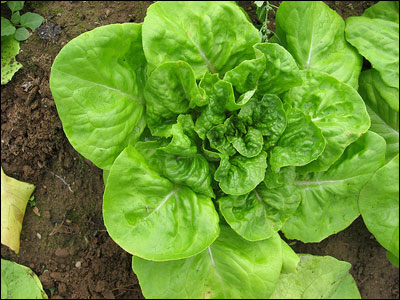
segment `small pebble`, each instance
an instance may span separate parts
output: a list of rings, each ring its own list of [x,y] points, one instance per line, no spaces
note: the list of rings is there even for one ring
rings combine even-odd
[[[69,252],[68,249],[64,248],[59,248],[55,251],[55,255],[58,257],[65,257],[69,256]]]
[[[75,267],[78,268],[80,268],[82,264],[82,262],[78,261],[75,263]]]
[[[41,234],[40,233],[36,233],[36,235],[40,240],[41,238]]]

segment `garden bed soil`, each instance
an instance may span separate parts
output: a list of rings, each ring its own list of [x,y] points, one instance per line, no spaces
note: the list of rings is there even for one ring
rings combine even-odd
[[[64,45],[79,34],[107,24],[143,21],[147,7],[152,3],[145,1],[128,2],[112,1],[93,2],[89,1],[27,1],[22,12],[37,12],[45,18],[45,25],[37,30],[27,41],[21,43],[21,52],[16,58],[23,65],[10,82],[1,88],[1,164],[6,174],[15,178],[35,185],[34,202],[28,204],[23,222],[20,251],[18,255],[1,245],[1,257],[30,267],[40,277],[48,297],[54,299],[71,298],[76,299],[127,298],[136,299],[143,298],[138,281],[131,268],[131,256],[114,243],[107,233],[102,220],[102,198],[104,187],[101,171],[72,148],[64,134],[49,87],[49,77],[52,61]],[[352,272],[363,299],[399,299],[399,270],[392,266],[385,257],[385,251],[368,231],[359,217],[352,225],[345,230],[324,240],[320,243],[310,244],[296,243],[292,246],[296,252],[328,255],[352,263]],[[326,1],[329,5],[345,18],[352,15],[361,15],[374,1]],[[253,2],[239,2],[248,13],[255,25],[258,21],[254,12],[255,6]],[[10,17],[6,4],[2,4],[1,16]],[[274,17],[271,13],[270,24],[274,29]]]

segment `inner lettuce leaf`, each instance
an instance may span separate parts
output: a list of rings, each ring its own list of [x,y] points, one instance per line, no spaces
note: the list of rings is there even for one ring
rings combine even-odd
[[[262,240],[269,238],[279,231],[287,219],[296,211],[301,199],[295,192],[294,185],[286,185],[278,188],[268,189],[262,181],[257,187],[247,194],[238,196],[228,196],[218,199],[219,208],[227,223],[241,236],[247,240],[252,241]]]
[[[288,122],[287,126],[283,134],[280,138],[276,146],[272,148],[270,156],[270,163],[272,172],[278,172],[282,167],[291,166],[303,166],[317,159],[325,149],[326,141],[320,129],[311,120],[310,116],[306,115],[301,111],[297,109],[290,109],[285,113],[287,114]]]
[[[207,70],[211,72],[223,75],[243,61],[255,57],[251,46],[261,41],[258,30],[252,25],[243,12],[234,2],[220,2],[206,1],[188,2],[184,1],[170,2],[159,1],[149,7],[143,25],[143,49],[150,67],[156,67],[168,61],[183,60],[191,65],[197,80],[201,78]]]
[[[153,261],[181,259],[200,253],[210,245],[219,235],[219,217],[210,198],[194,192],[186,186],[174,183],[155,172],[142,155],[133,146],[128,146],[118,157],[110,170],[104,194],[103,205],[103,216],[105,225],[109,234],[123,249],[132,254]]]
[[[255,188],[258,184],[264,180],[265,175],[265,171],[267,167],[267,153],[263,151],[258,155],[250,158],[240,155],[236,155],[230,158],[226,155],[221,155],[221,159],[220,164],[214,175],[214,179],[218,182],[221,189],[224,193],[232,195],[242,195],[248,193]]]
[[[132,257],[132,267],[139,280],[143,294],[146,298],[163,299],[201,299],[205,298],[214,299],[248,299],[259,298],[268,299],[273,292],[282,268],[282,244],[279,235],[275,234],[269,239],[256,242],[250,242],[242,238],[226,225],[221,225],[221,232],[217,240],[205,250],[197,255],[186,259],[163,262],[155,262],[142,259],[136,256]]]
[[[360,73],[362,65],[362,58],[354,48],[346,41],[344,36],[345,24],[341,16],[321,1],[284,1],[279,7],[276,14],[276,34],[273,41],[278,43],[287,49],[293,56],[301,70],[317,70],[327,73],[341,81],[350,85],[357,90],[358,86],[358,77]]]
[[[329,256],[317,256],[301,254],[299,263],[295,272],[287,273],[282,273],[275,289],[270,299],[361,299],[361,297],[354,279],[349,272],[351,264],[345,261],[341,261]]]
[[[146,117],[147,123],[153,135],[167,137],[171,135],[171,127],[176,121],[179,114],[187,113],[190,107],[196,105],[193,103],[202,103],[204,96],[199,89],[196,83],[193,71],[190,65],[182,61],[177,62],[169,62],[161,65],[152,72],[147,81],[144,91],[146,102]]]
[[[325,73],[313,70],[305,70],[301,72],[303,79],[303,85],[298,87],[293,88],[286,93],[283,98],[285,104],[303,111],[304,114],[310,116],[313,123],[320,128],[326,141],[326,145],[324,150],[318,159],[303,167],[297,170],[302,173],[325,171],[341,156],[346,147],[352,143],[368,130],[370,126],[370,120],[363,100],[357,92],[350,86],[339,81],[335,78]]]
[[[386,145],[384,139],[377,134],[369,131],[348,147],[340,158],[325,172],[312,173],[305,175],[298,175],[294,183],[297,191],[301,197],[301,202],[297,210],[287,221],[283,226],[282,231],[288,239],[295,239],[305,242],[319,242],[330,235],[337,233],[346,228],[359,216],[358,199],[360,191],[372,176],[376,170],[384,165],[385,159]]]
[[[143,94],[143,88],[145,84],[147,64],[142,47],[142,24],[126,23],[128,24],[116,24],[99,27],[83,34],[70,41],[58,54],[51,68],[50,81],[50,86],[63,127],[65,133],[72,146],[81,154],[101,169],[109,169],[116,158],[127,145],[134,143],[142,132],[146,124],[143,119],[144,115],[145,102]]]

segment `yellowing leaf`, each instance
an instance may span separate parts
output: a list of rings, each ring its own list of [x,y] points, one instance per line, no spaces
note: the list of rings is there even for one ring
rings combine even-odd
[[[15,253],[19,254],[20,240],[20,234],[26,207],[31,195],[35,189],[34,185],[14,179],[14,178],[7,176],[1,167],[1,243],[12,249]]]

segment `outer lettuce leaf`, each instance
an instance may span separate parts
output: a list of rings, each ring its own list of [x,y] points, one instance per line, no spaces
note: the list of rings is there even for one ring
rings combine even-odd
[[[285,94],[284,99],[284,103],[301,110],[307,115],[309,115],[316,126],[320,128],[327,142],[323,153],[314,161],[298,170],[301,173],[325,171],[341,156],[346,147],[352,143],[368,130],[370,126],[370,120],[363,100],[357,92],[348,85],[341,82],[333,77],[318,71],[307,70],[301,71],[303,78],[303,85],[299,87],[294,87]]]
[[[48,299],[48,298],[38,277],[31,269],[27,267],[5,259],[1,259],[1,299]]]
[[[361,73],[360,78],[360,83],[359,92],[367,105],[387,124],[398,132],[399,128],[399,89],[397,88],[390,87],[384,83],[376,70],[370,69]]]
[[[272,299],[361,299],[361,297],[354,279],[349,272],[351,264],[347,262],[341,261],[329,256],[316,256],[300,254],[300,262],[297,267],[297,272],[293,272],[288,274],[281,274],[279,281],[275,290],[271,296]]]
[[[147,123],[153,135],[168,137],[172,135],[171,130],[172,125],[176,123],[177,115],[188,112],[190,107],[195,106],[195,103],[201,103],[204,96],[200,91],[197,86],[193,71],[190,65],[182,61],[165,63],[156,68],[151,74],[148,79],[145,86],[146,110]]]
[[[364,57],[369,61],[373,67],[375,69],[379,72],[384,82],[389,86],[399,89],[399,24],[391,21],[380,19],[372,19],[362,16],[360,17],[350,17],[346,19],[346,31],[345,29],[346,38],[359,52]]]
[[[267,93],[272,94],[280,94],[295,86],[301,85],[302,79],[300,75],[298,66],[290,53],[280,45],[267,43],[253,45],[254,47],[265,55],[265,61],[266,61],[264,70],[258,82],[257,91],[258,94],[263,95]]]
[[[359,201],[359,210],[368,229],[382,246],[386,249],[395,257],[399,258],[399,153],[392,160],[383,167],[379,169],[360,192]]]
[[[282,267],[281,274],[285,274],[289,273],[296,272],[296,270],[300,261],[300,258],[288,244],[283,240],[281,240],[282,244]]]
[[[219,217],[210,198],[195,193],[186,186],[177,185],[157,174],[150,166],[145,159],[135,148],[128,146],[116,160],[111,169],[108,178],[104,194],[103,207],[104,222],[109,234],[123,249],[132,254],[146,259],[158,261],[186,258],[199,253],[208,247],[217,237],[219,233]]]
[[[341,81],[348,84],[357,90],[358,84],[358,77],[360,73],[362,65],[362,58],[352,46],[345,41],[344,34],[345,24],[341,16],[321,1],[285,1],[279,6],[276,16],[276,40],[292,54],[300,69],[308,69],[321,71],[327,73]]]
[[[390,252],[387,251],[386,254],[387,259],[395,266],[399,268],[399,257],[395,255]]]
[[[300,205],[297,210],[287,221],[282,229],[283,232],[288,239],[296,239],[305,242],[319,242],[330,235],[341,231],[348,227],[359,215],[358,204],[358,197],[361,190],[371,177],[376,170],[384,165],[386,146],[383,138],[377,134],[369,131],[348,147],[338,161],[337,161],[325,172],[310,174],[303,176],[298,176],[295,181],[296,189],[300,194],[302,198]]]
[[[188,259],[163,262],[155,262],[144,260],[134,255],[132,261],[132,267],[139,280],[143,294],[146,298],[183,299],[183,298],[196,299],[210,298],[217,299],[238,299],[269,298],[278,280],[282,265],[281,240],[278,234],[267,240],[256,242],[249,242],[236,235],[227,225],[221,225],[221,234],[213,244],[201,253]]]
[[[245,157],[240,155],[236,155],[230,158],[226,155],[222,155],[220,164],[214,175],[214,179],[218,182],[221,189],[224,193],[231,195],[242,195],[248,193],[255,188],[258,184],[264,180],[265,175],[265,171],[267,167],[267,153],[263,151],[257,156],[250,158]]]
[[[71,41],[60,51],[53,64],[50,79],[50,86],[65,133],[74,148],[100,168],[109,169],[115,159],[128,144],[136,141],[144,128],[145,124],[143,120],[144,105],[143,90],[147,65],[143,52],[141,39],[142,33],[141,24],[115,24],[100,27],[79,36]]]
[[[237,196],[226,196],[218,200],[220,211],[229,225],[241,236],[247,240],[252,241],[256,241],[269,238],[281,229],[286,220],[295,212],[300,202],[300,197],[294,193],[294,185],[289,185],[274,189],[268,189],[263,182],[248,194]]]
[[[399,25],[399,2],[397,1],[380,1],[372,6],[365,10],[362,16],[374,19],[376,18],[385,20],[395,22]]]
[[[370,108],[367,105],[367,109],[371,119],[371,125],[370,130],[378,134],[384,138],[387,146],[386,151],[385,160],[386,158],[386,163],[389,161],[399,153],[399,132],[394,129],[390,126]]]
[[[270,163],[272,172],[278,172],[281,167],[292,166],[303,166],[317,159],[325,149],[326,143],[325,139],[320,129],[312,122],[310,117],[297,109],[290,109],[285,113],[287,114],[288,124],[283,134],[280,138],[276,146],[272,148],[270,156]]]
[[[197,79],[201,78],[207,70],[222,75],[245,60],[254,58],[254,53],[251,46],[260,41],[259,31],[253,26],[239,7],[233,2],[215,2],[209,1],[187,2],[164,2],[160,1],[153,4],[148,8],[146,17],[143,24],[143,46],[146,57],[150,65],[155,67],[167,61],[184,60],[193,67]]]

